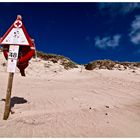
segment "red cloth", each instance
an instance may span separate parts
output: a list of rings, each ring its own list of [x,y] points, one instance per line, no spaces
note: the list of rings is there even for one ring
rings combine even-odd
[[[19,53],[19,61],[18,59],[19,65],[21,62],[21,64],[25,62],[30,60],[35,54],[35,50],[29,48],[31,47],[27,46],[20,46]]]
[[[6,60],[8,59],[8,55],[9,47],[10,46],[6,45],[4,47],[3,53]]]
[[[21,70],[23,70],[27,67],[28,67],[29,62],[27,61],[23,63],[17,63],[17,67]]]

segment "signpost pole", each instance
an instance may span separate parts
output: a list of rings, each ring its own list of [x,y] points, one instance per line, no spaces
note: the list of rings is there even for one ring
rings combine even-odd
[[[9,72],[11,73],[9,73],[8,83],[6,96],[5,105],[5,109],[4,113],[3,120],[7,120],[9,116],[10,112],[10,103],[11,97],[12,85],[13,81],[14,73]]]
[[[19,46],[29,46],[31,49],[32,47],[31,51],[33,50],[34,46],[34,41],[32,41],[25,28],[22,22],[22,16],[20,15],[18,15],[16,20],[11,26],[7,32],[6,32],[2,38],[0,38],[0,45],[9,45],[9,50],[7,50],[7,46],[5,52],[8,53],[7,71],[8,73],[9,71],[9,75],[7,89],[5,104],[5,108],[4,113],[3,120],[7,120],[9,116],[10,113],[11,99],[12,83],[13,85],[14,72],[15,74],[18,58],[19,50]],[[32,57],[31,55],[30,58]],[[6,58],[7,60],[7,57]]]
[[[10,110],[11,102],[10,104],[11,98],[11,94],[13,81],[14,75],[16,68],[18,56],[19,46],[17,45],[11,45],[9,46],[8,61],[7,72],[9,72],[9,76],[8,81],[7,90],[5,104],[5,108],[4,113],[3,120],[7,120],[9,116],[10,112]]]

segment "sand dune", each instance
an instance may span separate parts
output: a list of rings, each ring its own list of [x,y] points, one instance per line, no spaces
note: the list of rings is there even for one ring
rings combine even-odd
[[[18,71],[15,73],[12,94],[12,109],[14,112],[7,121],[2,120],[5,102],[0,100],[0,137],[140,137],[140,69],[135,70],[135,72],[128,70],[121,71],[117,70],[98,70],[88,71],[83,68],[81,73],[81,67],[69,70],[65,70],[61,65],[54,63],[41,60],[38,57],[37,61],[33,58],[26,72],[26,77],[21,77]],[[7,85],[8,75],[6,68],[1,65],[0,68],[0,99],[5,98]],[[5,62],[3,57],[0,53],[0,58],[1,64]]]

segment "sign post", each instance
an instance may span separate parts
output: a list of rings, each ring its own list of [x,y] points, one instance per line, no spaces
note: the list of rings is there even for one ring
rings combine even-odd
[[[8,119],[10,112],[10,102],[11,96],[12,86],[14,75],[16,68],[17,61],[18,57],[19,46],[17,45],[10,45],[9,50],[8,57],[8,61],[7,72],[9,72],[8,84],[7,89],[5,104],[5,109],[3,119],[6,120]]]
[[[8,59],[7,68],[7,72],[9,72],[9,76],[8,81],[7,90],[5,103],[5,107],[3,119],[6,120],[8,119],[10,112],[10,105],[12,86],[13,82],[14,74],[15,73],[18,59],[19,49],[20,46],[27,46],[31,49],[33,46],[34,48],[32,41],[27,32],[22,22],[22,18],[21,15],[18,15],[16,20],[11,26],[8,30],[0,40],[0,44],[4,46],[5,48],[5,45],[8,45],[9,50],[8,53]],[[33,55],[29,56],[32,57],[32,56]]]
[[[9,77],[8,82],[7,91],[5,103],[5,107],[3,119],[6,120],[8,119],[10,112],[10,105],[11,95],[12,85],[13,81],[14,73],[9,73]]]

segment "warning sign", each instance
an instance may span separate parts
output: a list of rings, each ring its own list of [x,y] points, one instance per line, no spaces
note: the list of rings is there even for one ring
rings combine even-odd
[[[6,37],[3,41],[2,43],[5,44],[16,44],[29,45],[29,44],[22,29],[20,28],[13,28]]]
[[[31,39],[28,34],[21,20],[17,19],[8,30],[0,40],[0,44],[3,45],[9,45],[13,44],[14,45],[18,45],[22,46],[23,45],[32,47],[33,45]]]

